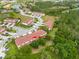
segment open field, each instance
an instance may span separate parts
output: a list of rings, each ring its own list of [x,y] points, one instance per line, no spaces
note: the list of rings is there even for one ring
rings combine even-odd
[[[41,18],[45,21],[49,19],[53,20],[53,21],[57,19],[59,17],[55,16],[51,16],[45,15],[47,16],[44,16]]]

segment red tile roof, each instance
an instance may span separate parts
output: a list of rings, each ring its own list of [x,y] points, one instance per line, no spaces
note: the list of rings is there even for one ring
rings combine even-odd
[[[48,20],[44,23],[49,29],[50,30],[51,30],[53,26],[53,21],[52,20]]]
[[[33,23],[33,19],[31,18],[23,22],[23,24],[29,25]]]
[[[27,44],[37,39],[46,34],[47,33],[43,30],[39,30],[31,34],[23,36],[24,37],[20,37],[15,40],[16,45],[19,47],[23,45]]]

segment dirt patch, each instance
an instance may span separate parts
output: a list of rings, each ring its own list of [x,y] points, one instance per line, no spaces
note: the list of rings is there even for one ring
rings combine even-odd
[[[49,19],[54,21],[54,20],[59,17],[55,16],[49,16],[47,15],[42,17],[44,21],[50,20]]]

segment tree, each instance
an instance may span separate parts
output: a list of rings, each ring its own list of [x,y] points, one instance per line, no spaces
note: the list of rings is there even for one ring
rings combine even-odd
[[[30,46],[24,46],[19,49],[21,50],[19,50],[22,55],[32,54],[31,53],[32,51]]]
[[[55,46],[54,44],[55,49],[58,49],[59,51],[58,55],[62,56],[61,57],[61,59],[76,59],[77,51],[76,47],[75,49],[76,46],[75,42],[71,40],[68,40],[59,36],[56,36],[54,40]]]
[[[39,43],[36,41],[35,41],[30,44],[33,48],[38,48],[39,47]]]
[[[43,50],[41,54],[41,59],[52,59],[52,57],[48,51],[44,50]]]
[[[58,29],[57,28],[53,28],[52,30],[48,32],[47,37],[47,38],[51,40],[52,38],[53,40],[55,36],[55,32],[56,33]]]
[[[56,31],[55,39],[53,40],[55,44],[54,45],[56,51],[54,52],[57,53],[61,58],[62,59],[76,59],[77,53],[78,49],[77,51],[77,45],[78,41],[75,40],[79,40],[78,34],[79,36],[77,29],[79,30],[79,26],[78,28],[77,26],[79,22],[77,21],[79,21],[78,18],[79,12],[78,14],[79,11],[70,11],[70,13],[67,13],[61,14],[61,16],[58,22],[55,23],[57,24],[55,24],[58,29],[57,33]]]
[[[40,44],[38,45],[43,45],[41,46],[45,45],[46,41],[46,39],[44,38],[40,38],[40,40],[39,38],[37,42]]]

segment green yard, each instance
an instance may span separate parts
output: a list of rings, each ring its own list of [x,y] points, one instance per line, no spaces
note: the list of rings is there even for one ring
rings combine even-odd
[[[25,21],[31,17],[29,17],[23,16],[18,13],[12,12],[8,12],[10,13],[4,13],[0,14],[0,18],[2,21],[7,18],[16,18],[21,20],[21,22]]]
[[[18,50],[16,46],[13,41],[8,43],[7,48],[9,48],[9,52],[8,50],[6,57],[4,58],[7,59],[13,56],[17,53],[18,53]]]
[[[21,20],[21,22],[25,21],[29,18],[31,17],[29,17],[23,16],[18,13],[12,12],[10,13],[6,13],[10,15],[10,17],[17,18]]]

